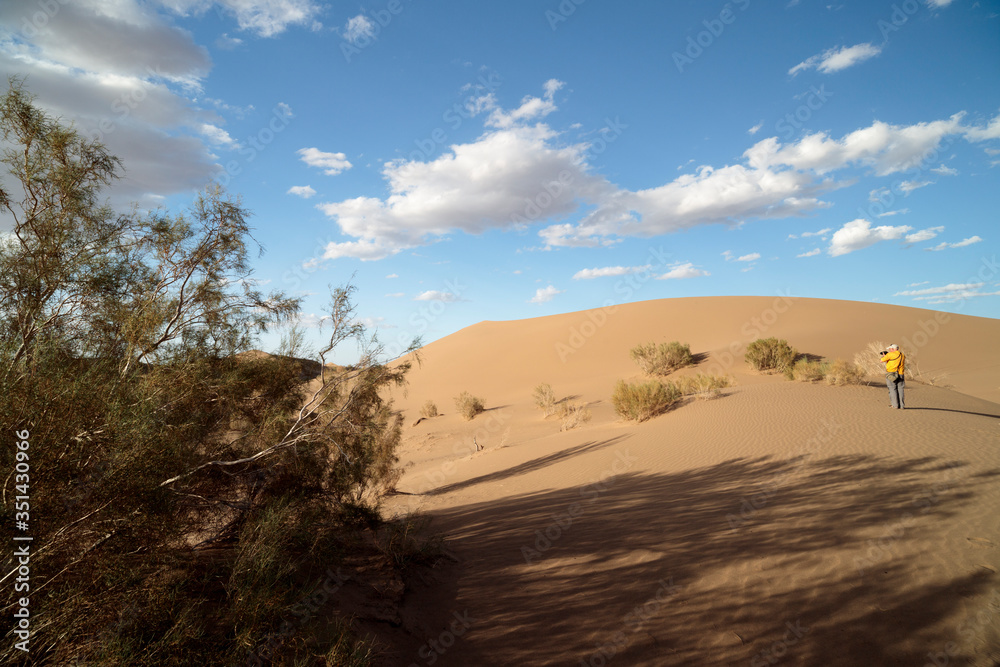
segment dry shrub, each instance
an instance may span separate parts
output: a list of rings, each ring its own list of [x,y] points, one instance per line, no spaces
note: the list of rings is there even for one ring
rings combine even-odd
[[[471,420],[477,415],[485,411],[485,403],[484,399],[471,395],[468,391],[463,391],[459,396],[455,398],[455,402],[456,408],[459,412],[467,421]]]
[[[574,403],[572,404],[562,404],[560,411],[560,416],[562,420],[561,430],[566,431],[582,425],[590,420],[592,416],[590,409],[581,404]]]
[[[681,392],[683,396],[694,395],[700,398],[715,398],[721,395],[721,389],[731,386],[733,384],[732,377],[699,373],[693,376],[684,376],[676,378],[673,383]]]
[[[745,356],[745,361],[758,371],[774,370],[784,372],[793,365],[798,355],[797,351],[789,345],[786,340],[773,338],[758,339],[749,344]]]
[[[888,344],[881,341],[872,341],[860,352],[856,353],[854,357],[854,365],[860,369],[866,379],[882,378],[885,374],[885,364],[880,361],[881,353],[887,350]]]
[[[829,364],[821,361],[813,361],[806,359],[800,359],[785,371],[787,377],[796,381],[811,382],[823,380],[829,370]]]
[[[534,389],[533,398],[536,406],[542,410],[544,418],[552,415],[555,411],[555,405],[556,401],[554,392],[551,386],[546,383],[541,383]]]
[[[612,394],[612,403],[617,413],[624,418],[632,421],[641,422],[664,412],[677,402],[681,396],[681,390],[674,384],[655,381],[637,384],[629,384],[619,379]]]
[[[836,359],[830,366],[826,374],[826,382],[831,385],[838,386],[861,384],[865,379],[865,372],[855,364],[846,361],[841,359]]]
[[[432,400],[428,400],[423,406],[420,413],[422,417],[429,418],[435,417],[439,415],[439,411],[436,405]]]
[[[658,344],[652,343],[637,346],[630,351],[631,357],[645,373],[655,375],[666,375],[675,370],[693,363],[693,358],[691,354],[689,345],[674,341],[675,342]]]

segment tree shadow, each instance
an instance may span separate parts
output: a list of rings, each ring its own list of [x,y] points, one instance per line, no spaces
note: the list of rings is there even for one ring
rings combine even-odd
[[[1000,419],[1000,414],[990,413],[973,412],[946,408],[924,407],[907,407],[906,411],[940,411],[980,416],[996,419]]]
[[[958,639],[949,619],[971,599],[997,583],[994,572],[927,577],[927,563],[912,555],[932,542],[946,520],[975,498],[978,486],[995,483],[992,478],[968,474],[963,463],[930,457],[903,459],[862,455],[796,459],[742,458],[682,472],[650,474],[628,472],[634,461],[621,438],[586,444],[496,473],[438,489],[437,493],[527,473],[579,453],[619,445],[604,470],[593,470],[593,482],[435,511],[435,529],[448,532],[450,545],[463,560],[448,608],[426,610],[443,618],[465,610],[473,620],[469,634],[444,655],[441,664],[603,664],[616,657],[616,664],[743,665],[786,640],[784,664],[834,665],[923,664],[928,650]],[[962,664],[970,647],[963,645],[950,664]],[[891,535],[873,555],[872,541],[882,534]],[[793,626],[801,630],[793,646],[786,641]]]

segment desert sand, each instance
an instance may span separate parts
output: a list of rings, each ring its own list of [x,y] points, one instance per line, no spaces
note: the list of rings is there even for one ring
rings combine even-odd
[[[384,507],[389,515],[420,514],[446,539],[447,558],[409,584],[385,665],[997,665],[1000,658],[1000,320],[868,303],[781,297],[714,297],[659,300],[513,322],[483,322],[425,346],[396,405],[407,416],[400,456],[407,470]],[[770,335],[786,339],[802,353],[850,360],[871,341],[897,342],[909,360],[906,411],[890,410],[885,385],[834,387],[755,372],[742,359],[747,343]],[[712,400],[689,399],[669,412],[637,425],[617,419],[609,400],[615,381],[644,378],[628,353],[637,343],[686,341],[701,361],[689,371],[729,374],[737,383]],[[542,381],[551,384],[558,398],[586,404],[593,414],[589,423],[563,432],[558,417],[544,418],[532,400],[532,389]],[[454,409],[453,398],[464,390],[486,399],[487,411],[466,422]],[[443,414],[418,422],[420,407],[432,399]]]

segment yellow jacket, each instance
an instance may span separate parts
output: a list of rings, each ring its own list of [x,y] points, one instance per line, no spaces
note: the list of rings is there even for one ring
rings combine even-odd
[[[898,350],[891,350],[879,360],[886,364],[886,372],[891,373],[895,372],[904,375],[904,361],[905,361],[903,353]]]

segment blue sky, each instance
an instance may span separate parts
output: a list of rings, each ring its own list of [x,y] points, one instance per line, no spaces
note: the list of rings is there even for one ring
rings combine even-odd
[[[1000,1],[945,0],[765,3],[761,0],[608,3],[591,0],[479,2],[376,0],[359,4],[296,0],[6,0],[0,9],[0,71],[25,76],[39,103],[103,141],[125,161],[127,175],[112,191],[113,202],[184,209],[198,189],[216,181],[243,198],[266,254],[255,265],[262,285],[305,297],[304,325],[313,326],[322,316],[330,285],[355,283],[359,317],[378,327],[389,346],[418,334],[428,342],[479,321],[533,317],[629,301],[682,296],[785,294],[889,303],[1000,318],[997,213],[1000,203]]]

